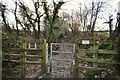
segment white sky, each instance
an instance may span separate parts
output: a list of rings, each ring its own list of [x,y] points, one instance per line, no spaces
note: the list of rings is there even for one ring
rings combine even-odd
[[[110,14],[114,14],[114,19],[116,17],[116,13],[118,13],[113,11],[117,10],[118,4],[118,3],[120,0],[107,0],[108,2],[111,1],[109,7],[104,8],[106,9],[104,13],[105,13],[104,17],[105,19],[99,21],[99,24],[96,26],[100,26],[99,29],[108,29],[109,28],[108,25],[103,24],[103,21],[104,23],[106,18],[108,21],[108,17]],[[70,12],[75,11],[79,9],[79,4],[82,3],[82,4],[87,3],[89,4],[90,3],[88,2],[92,0],[63,0],[64,1],[68,3],[66,3],[62,6],[62,10],[64,10],[64,12],[72,13]],[[8,6],[8,8],[13,8],[14,10],[14,5],[13,1],[16,1],[14,0],[0,0],[0,2],[6,3]],[[12,25],[14,22],[14,16],[15,15],[11,14],[8,16],[9,22],[10,20]],[[33,2],[30,0],[22,0],[27,3],[25,4],[28,5],[32,10],[32,6],[34,5],[29,4]],[[46,0],[50,3],[53,1],[51,0]],[[60,1],[58,0],[53,0],[56,1]],[[102,0],[104,1],[106,0]]]

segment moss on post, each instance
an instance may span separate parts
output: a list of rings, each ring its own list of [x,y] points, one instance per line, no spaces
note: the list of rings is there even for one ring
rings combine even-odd
[[[94,43],[94,49],[93,58],[94,60],[98,59],[98,53],[97,55],[98,49],[98,44]],[[97,64],[99,63],[93,62],[93,67],[96,68],[97,68]]]
[[[42,52],[43,60],[44,65],[46,65],[46,40],[43,40],[42,48]]]
[[[21,75],[22,79],[23,78],[25,77],[26,67],[25,60],[26,62],[26,57],[25,57],[27,53],[26,50],[25,52],[21,52],[20,56],[21,54],[20,63]],[[23,43],[23,49],[26,49],[27,47],[27,43],[25,43],[27,42]]]
[[[43,70],[42,73],[45,74],[46,72],[46,40],[43,40],[42,49],[42,58],[43,56],[42,65],[43,66],[42,69]]]
[[[79,52],[79,48],[78,44],[75,44],[75,65],[74,76],[75,78],[79,77],[78,73],[79,74],[78,70],[79,68],[79,57],[78,59]]]
[[[40,66],[41,64],[41,72],[37,74],[39,75],[37,75],[38,78],[42,76],[43,77],[46,72],[47,68],[46,70],[46,40],[40,40],[40,44],[41,54],[42,58],[41,62]]]

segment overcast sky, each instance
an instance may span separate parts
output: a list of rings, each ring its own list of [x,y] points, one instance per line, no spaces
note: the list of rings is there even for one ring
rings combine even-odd
[[[105,9],[105,13],[104,18],[106,18],[98,22],[100,23],[97,25],[103,26],[99,28],[102,29],[108,29],[109,28],[108,25],[103,24],[104,21],[106,21],[104,20],[109,18],[107,17],[111,14],[115,15],[113,16],[115,19],[117,11],[116,12],[114,11],[119,9],[117,9],[118,7],[118,3],[120,0],[107,0],[109,4],[110,5],[105,8],[103,9]],[[66,2],[62,7],[62,11],[63,9],[65,13],[66,12],[71,13],[73,11],[79,10],[80,3],[84,4],[85,3],[90,4],[88,3],[92,0],[62,0]],[[14,5],[13,1],[16,1],[14,0],[0,0],[0,2],[6,3],[8,6],[8,8],[13,8],[14,10]],[[32,9],[33,9],[32,5],[33,6],[32,4],[31,6],[32,0],[22,0],[27,3],[25,4],[27,5]],[[14,15],[10,14],[8,17],[10,17],[8,19],[12,22],[10,23],[14,23]],[[47,0],[49,4],[50,2],[51,4],[52,0]],[[56,1],[60,1],[58,0],[53,0]],[[102,0],[104,1],[106,0]]]
[[[66,9],[73,9],[74,10],[74,9],[78,9],[80,3],[83,3],[84,4],[84,3],[88,3],[93,0],[63,0],[63,1],[68,2],[61,7]],[[0,2],[3,2],[6,3],[10,8],[12,7],[13,8],[14,7],[13,1],[15,1],[15,0],[0,0]],[[120,0],[103,0],[103,1],[107,1],[110,2],[111,1],[111,4],[113,8],[117,8],[118,1],[120,1]],[[32,0],[22,0],[27,3],[26,3],[28,6],[31,6],[31,4],[30,3],[32,3]],[[51,3],[53,0],[47,0],[48,3]],[[57,2],[57,1],[60,1],[60,0],[54,0],[55,1]],[[99,1],[99,0],[96,0],[96,1]],[[101,0],[100,0],[101,1]]]

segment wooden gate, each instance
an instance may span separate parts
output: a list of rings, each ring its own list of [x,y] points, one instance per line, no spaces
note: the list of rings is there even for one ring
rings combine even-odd
[[[51,54],[50,58],[51,62],[50,60],[51,64],[50,62],[51,66],[51,78],[68,78],[72,77],[73,69],[74,57],[75,49],[75,45],[74,44],[62,43],[51,43]]]
[[[108,74],[106,73],[113,70],[111,69],[115,69],[111,66],[114,64],[114,65],[118,64],[120,64],[120,63],[119,63],[115,60],[114,59],[113,57],[118,54],[117,53],[115,50],[108,50],[98,49],[98,44],[92,44],[92,47],[90,43],[90,47],[89,45],[82,45],[82,47],[79,46],[81,45],[76,44],[76,48],[75,61],[76,64],[75,65],[76,70],[75,71],[75,77],[85,78],[86,77],[93,78],[97,78],[101,77],[99,78],[104,78],[105,74]],[[85,49],[83,48],[83,46],[87,46],[89,48]]]
[[[6,52],[3,53],[3,59],[2,57],[3,67],[3,76],[4,76],[3,78],[36,78],[43,77],[46,71],[46,41],[44,40],[40,40],[36,41],[25,41],[21,47],[22,48],[11,48]],[[8,73],[10,74],[5,74]],[[12,77],[11,76],[12,74]]]

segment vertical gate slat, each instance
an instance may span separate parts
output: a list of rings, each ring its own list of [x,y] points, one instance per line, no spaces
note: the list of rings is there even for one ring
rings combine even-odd
[[[51,78],[59,78],[64,77],[65,78],[69,78],[73,77],[73,65],[74,59],[73,61],[74,57],[75,53],[74,55],[75,51],[76,50],[72,50],[75,49],[75,45],[74,44],[64,43],[51,43],[50,48],[50,56],[51,54],[50,58],[51,62],[50,60],[50,68]],[[67,57],[71,59],[68,59],[64,56],[69,56]],[[54,48],[53,50],[54,46],[56,46],[55,50]],[[56,53],[56,55],[52,55],[55,53]]]

